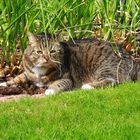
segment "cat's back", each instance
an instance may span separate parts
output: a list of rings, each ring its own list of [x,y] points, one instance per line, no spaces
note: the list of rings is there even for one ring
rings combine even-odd
[[[88,38],[86,39],[79,39],[74,41],[76,42],[72,42],[72,41],[68,43],[69,47],[71,51],[72,59],[75,58],[76,58],[80,61],[81,59],[81,62],[86,63],[83,65],[87,66],[85,65],[92,65],[98,61],[101,61],[107,59],[105,60],[110,59],[108,62],[115,58],[116,59],[117,59],[117,55],[114,50],[115,47],[115,50],[117,46],[117,50],[118,49],[117,45],[112,46],[108,41],[101,40],[94,38]]]
[[[121,43],[112,43],[108,41],[100,39],[92,38],[88,38],[84,39],[79,39],[72,41],[70,41],[67,43],[71,52],[72,55],[76,55],[80,57],[81,56],[83,60],[85,58],[86,60],[91,58],[91,59],[95,60],[100,58],[100,60],[109,58],[110,59],[120,60],[120,57],[124,59],[131,59],[131,55],[122,47],[124,45]]]
[[[69,41],[68,44],[68,45],[70,48],[72,50],[78,53],[80,52],[81,53],[88,53],[90,56],[90,54],[94,54],[98,53],[103,54],[105,51],[107,54],[108,50],[109,52],[111,51],[112,53],[113,49],[113,48],[109,42],[104,40],[100,40],[95,38],[87,38],[85,39],[80,39],[74,40],[74,43],[73,41]]]

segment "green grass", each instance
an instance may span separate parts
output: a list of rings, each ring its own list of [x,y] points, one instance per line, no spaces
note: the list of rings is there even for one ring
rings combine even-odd
[[[140,82],[136,83],[128,83],[112,88],[100,89],[92,91],[84,91],[78,90],[44,98],[37,99],[35,98],[24,98],[16,101],[12,101],[0,102],[0,140],[47,140],[51,139],[64,140],[124,140],[139,140],[140,136]]]

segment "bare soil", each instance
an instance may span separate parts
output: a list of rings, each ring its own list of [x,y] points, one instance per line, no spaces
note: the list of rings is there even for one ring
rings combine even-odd
[[[40,98],[41,97],[45,97],[44,93],[45,89],[41,88],[34,87],[33,85],[29,85],[31,86],[27,86],[21,87],[22,86],[18,87],[6,87],[0,86],[0,101],[4,101],[13,99],[14,100],[20,99],[22,97],[26,97],[28,96]]]

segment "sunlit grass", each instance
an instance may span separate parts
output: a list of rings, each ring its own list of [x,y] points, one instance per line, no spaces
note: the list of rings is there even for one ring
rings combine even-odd
[[[92,91],[84,91],[78,90],[44,98],[36,99],[38,98],[24,98],[16,101],[12,101],[0,102],[0,138],[5,140],[10,139],[38,139],[36,140],[55,139],[61,140],[70,139],[79,140],[86,139],[91,140],[95,139],[100,140],[110,140],[114,139],[119,140],[128,139],[135,140],[139,140],[140,136],[140,98],[140,82],[136,83],[130,83],[124,84],[114,88],[99,89]]]

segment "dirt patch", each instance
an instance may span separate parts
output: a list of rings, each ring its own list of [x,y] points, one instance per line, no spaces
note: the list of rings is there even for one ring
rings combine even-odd
[[[35,97],[39,98],[41,97],[45,97],[44,93],[45,91],[46,90],[42,88],[38,88],[34,86],[30,85],[31,86],[27,86],[21,87],[23,86],[15,87],[6,87],[0,86],[0,101],[4,101],[13,99],[14,100],[20,99],[20,98],[29,96],[30,97]]]
[[[0,101],[6,101],[13,100],[17,100],[21,98],[28,97],[34,98],[38,98],[47,97],[43,94],[36,94],[32,95],[26,94],[21,94],[17,95],[12,95],[0,96]]]

